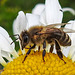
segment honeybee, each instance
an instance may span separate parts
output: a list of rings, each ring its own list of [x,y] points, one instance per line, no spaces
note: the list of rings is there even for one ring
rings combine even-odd
[[[23,51],[24,48],[26,48],[26,46],[30,45],[30,48],[29,49],[27,53],[26,52],[26,56],[25,56],[23,61],[22,62],[23,64],[25,60],[30,53],[32,49],[33,49],[37,46],[38,46],[38,50],[40,50],[40,45],[44,46],[43,47],[43,49],[42,58],[45,63],[44,57],[46,53],[46,45],[49,44],[51,45],[50,50],[51,54],[53,52],[54,46],[54,44],[56,49],[57,55],[58,55],[60,59],[64,61],[64,63],[66,63],[63,59],[63,55],[61,51],[61,47],[59,46],[71,46],[71,40],[68,34],[66,33],[71,32],[75,32],[75,31],[68,29],[68,30],[69,31],[64,32],[63,29],[67,30],[67,29],[63,28],[56,28],[55,26],[61,25],[62,26],[66,24],[68,23],[63,23],[59,24],[53,24],[45,26],[36,26],[32,27],[28,30],[22,31],[19,37],[21,46]],[[33,45],[32,47],[31,45],[32,43]]]

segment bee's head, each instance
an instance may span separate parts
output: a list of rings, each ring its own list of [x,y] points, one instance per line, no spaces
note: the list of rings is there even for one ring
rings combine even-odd
[[[21,33],[19,38],[20,40],[22,50],[24,50],[22,49],[26,47],[25,46],[29,43],[30,39],[30,36],[28,32],[26,31],[22,31],[22,33]]]

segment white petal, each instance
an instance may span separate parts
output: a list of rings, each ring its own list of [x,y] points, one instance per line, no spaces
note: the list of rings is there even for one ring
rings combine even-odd
[[[6,57],[10,57],[10,53],[6,52],[2,50],[1,51],[1,56]]]
[[[16,58],[19,57],[19,56],[16,51],[17,50],[13,50],[11,53],[15,59]]]
[[[7,60],[12,61],[12,59],[10,55],[11,54],[2,50],[1,51],[1,56],[6,58]]]
[[[67,28],[75,30],[75,20],[69,20],[71,21],[67,22],[71,24],[66,24],[65,28]]]
[[[37,46],[32,50],[37,51],[38,50],[38,46]]]
[[[64,12],[68,11],[72,13],[74,16],[75,14],[75,10],[71,8],[63,8],[62,11]]]
[[[53,53],[57,54],[56,49],[54,44],[54,46]]]
[[[64,50],[62,51],[63,55],[67,57],[70,49],[70,47],[65,47],[61,50]]]
[[[0,33],[7,41],[8,39],[9,44],[10,43],[13,49],[15,48],[15,44],[13,43],[11,44],[12,40],[13,41],[10,37],[8,33],[5,29],[0,26]]]
[[[40,16],[40,21],[42,25],[46,26],[47,25],[46,20],[45,9],[44,9],[42,14]]]
[[[50,44],[47,44],[46,46],[46,50],[49,54],[50,48],[51,47]]]
[[[74,52],[75,54],[75,45],[72,45],[70,48],[68,55],[68,57],[70,60],[73,56],[74,54],[75,56]]]
[[[68,33],[68,34],[70,37],[72,41],[72,45],[68,47],[63,49],[63,53],[66,57],[69,56],[67,57],[72,58],[74,51],[73,47],[74,49],[73,45],[75,44],[74,37],[75,39],[75,33]],[[70,24],[66,24],[65,28],[71,29],[75,30],[75,25],[73,20],[72,20],[67,23],[71,23]]]
[[[75,37],[75,33],[68,33],[68,34],[70,37],[72,42],[71,46],[66,49],[65,47],[64,52],[66,50],[65,56],[66,55],[67,55],[68,52],[68,57],[71,59],[74,54],[75,50],[75,39],[74,41]],[[69,28],[70,29],[75,30],[75,20],[72,20],[67,23],[71,23],[70,24],[66,24],[65,28]],[[74,59],[74,58],[73,57],[73,59]]]
[[[0,36],[0,49],[5,51],[8,52],[12,52],[14,50],[10,44],[10,43],[1,33]]]
[[[31,13],[26,13],[26,15],[28,23],[26,28],[27,30],[31,27],[39,25],[41,25],[39,19],[40,21],[40,16],[39,15],[29,14]]]
[[[24,48],[23,50],[22,50],[20,42],[20,39],[19,41],[19,45],[23,55],[26,53]]]
[[[75,53],[73,57],[72,56],[72,61],[75,62]]]
[[[0,53],[3,52],[1,56],[6,57],[7,56],[8,57],[7,55],[8,55],[8,53],[11,53],[12,54],[12,52],[15,52],[16,53],[16,55],[14,55],[18,57],[18,54],[14,50],[15,49],[15,44],[14,43],[11,45],[12,39],[9,37],[9,35],[6,30],[1,27],[0,27]],[[5,51],[3,52],[3,51]],[[4,53],[4,52],[6,52]],[[7,54],[5,55],[5,54]]]
[[[46,0],[45,5],[45,11],[46,21],[46,25],[58,23],[61,23],[62,21],[63,16],[63,12],[59,11],[61,10],[62,10],[62,9],[58,1],[59,0]]]
[[[18,15],[13,24],[13,30],[14,34],[19,34],[24,30],[26,29],[27,21],[27,20],[23,11],[20,11],[18,14]]]
[[[72,61],[75,61],[75,33],[72,33],[70,37],[71,37],[72,43],[72,47],[71,45],[70,51],[68,55],[69,58],[72,58]],[[73,21],[68,22],[71,23],[71,27],[70,28],[74,30],[75,30],[75,20]]]
[[[33,8],[32,13],[33,14],[41,15],[42,11],[44,10],[45,6],[44,4],[38,4]]]
[[[5,67],[7,64],[5,60],[1,57],[0,58],[0,63]]]
[[[64,27],[66,28],[70,28],[69,29],[75,30],[75,20],[72,20],[67,23],[70,23],[68,26],[68,24]],[[68,33],[72,41],[72,45],[75,45],[75,39],[74,41],[75,37],[75,33],[69,33],[71,34]]]

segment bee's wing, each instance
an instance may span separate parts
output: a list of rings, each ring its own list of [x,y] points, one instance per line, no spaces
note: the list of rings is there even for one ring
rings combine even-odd
[[[63,26],[67,24],[71,24],[69,23],[58,23],[54,24],[51,24],[44,27],[51,27],[49,28],[53,27],[58,26]]]
[[[58,28],[60,29],[67,33],[75,33],[75,30],[70,29],[66,28]]]
[[[63,30],[65,33],[75,33],[75,30],[69,29],[68,28],[57,28]],[[48,34],[52,33],[51,30],[49,30],[50,28],[47,28],[49,30],[49,32],[45,32],[46,28],[44,28],[42,32],[38,32],[37,35]],[[57,33],[54,33],[54,34],[57,34]]]

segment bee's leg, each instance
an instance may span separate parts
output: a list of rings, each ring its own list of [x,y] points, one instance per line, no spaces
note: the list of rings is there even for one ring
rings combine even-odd
[[[43,46],[43,50],[44,48],[42,55],[44,63],[45,62],[44,57],[46,53],[45,47],[46,49],[46,41],[44,41]]]
[[[30,53],[31,51],[31,47],[26,54],[26,56],[25,56],[23,61],[22,62],[23,64],[25,60]]]
[[[25,58],[24,56],[24,60],[22,62],[23,64],[25,60],[30,53],[31,51],[31,49],[35,48],[36,45],[34,44],[27,52]]]
[[[66,63],[63,59],[63,54],[62,54],[60,46],[58,42],[57,41],[56,39],[55,41],[55,45],[56,51],[60,59],[64,61],[65,65]]]
[[[52,53],[54,48],[54,44],[51,44],[50,51]]]

